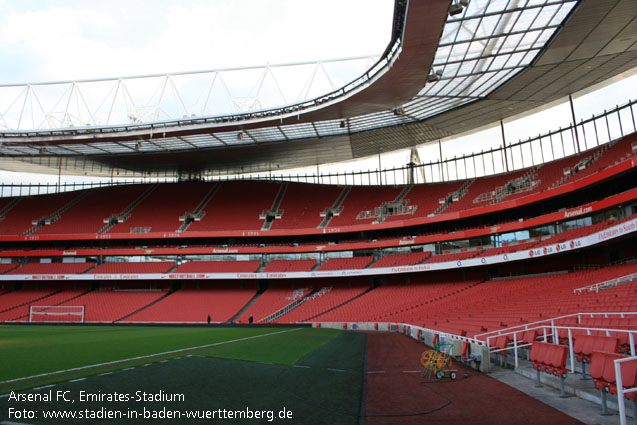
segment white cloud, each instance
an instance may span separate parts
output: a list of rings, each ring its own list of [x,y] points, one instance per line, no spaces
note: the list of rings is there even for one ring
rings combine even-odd
[[[32,66],[25,78],[33,78],[38,81],[96,78],[183,71],[323,59],[381,52],[389,41],[393,2],[389,0],[324,1],[320,2],[235,0],[182,2],[171,0],[128,2],[116,0],[107,3],[87,2],[66,2],[68,7],[44,7],[38,10],[7,9],[0,21],[0,51],[18,51]]]

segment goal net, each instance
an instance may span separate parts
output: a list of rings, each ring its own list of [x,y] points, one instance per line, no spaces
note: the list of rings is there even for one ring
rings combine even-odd
[[[69,322],[84,323],[85,306],[30,306],[29,322]]]

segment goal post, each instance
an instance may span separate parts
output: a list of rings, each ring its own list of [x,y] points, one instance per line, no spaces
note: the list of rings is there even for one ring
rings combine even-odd
[[[61,322],[84,323],[85,313],[85,306],[30,306],[29,318],[29,322]]]

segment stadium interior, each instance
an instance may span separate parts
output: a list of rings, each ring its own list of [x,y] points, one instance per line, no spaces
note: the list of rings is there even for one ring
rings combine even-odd
[[[280,326],[304,324],[317,328],[400,334],[433,348],[450,346],[447,353],[474,373],[514,374],[555,389],[552,398],[573,394],[603,411],[618,410],[621,421],[633,420],[637,378],[635,335],[637,331],[637,138],[635,92],[627,94],[626,103],[574,121],[570,126],[515,142],[500,140],[494,149],[445,158],[420,161],[417,145],[440,146],[440,139],[477,132],[484,125],[503,121],[553,104],[572,95],[634,75],[637,63],[636,7],[632,0],[529,1],[395,0],[391,44],[362,82],[299,104],[265,110],[122,125],[0,130],[0,169],[112,178],[96,185],[3,185],[0,201],[0,322],[13,325],[84,324],[135,326],[169,325]],[[382,155],[400,149],[411,150],[411,162],[390,169],[308,174],[294,169]],[[423,423],[420,417],[402,421],[378,417],[366,423]],[[113,176],[144,176],[136,182],[117,181]],[[584,423],[602,423],[602,414]],[[464,53],[450,53],[464,44]]]

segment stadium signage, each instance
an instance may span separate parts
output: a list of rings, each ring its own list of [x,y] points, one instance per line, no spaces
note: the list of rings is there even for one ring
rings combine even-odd
[[[592,206],[588,206],[586,207],[581,207],[577,209],[570,211],[565,211],[564,214],[564,218],[569,218],[592,212],[593,208]]]
[[[399,245],[413,245],[415,243],[414,239],[411,239],[407,240],[401,239],[399,243]]]
[[[599,232],[598,235],[598,240],[603,241],[617,237],[621,236],[627,233],[631,233],[635,231],[637,227],[637,220],[633,220],[622,224],[621,226],[617,226],[613,228]]]
[[[494,264],[539,257],[556,254],[595,245],[637,231],[637,217],[593,234],[554,245],[527,250],[518,251],[501,255],[477,257],[456,261],[451,261],[408,266],[346,270],[332,270],[304,272],[268,273],[176,273],[164,274],[160,273],[150,274],[89,274],[65,275],[53,274],[30,275],[8,274],[0,275],[0,281],[33,280],[123,280],[129,279],[162,280],[178,279],[182,280],[195,279],[201,280],[210,279],[266,279],[270,278],[283,279],[325,277],[360,276],[381,275],[451,269],[461,267],[472,267],[487,264]]]

